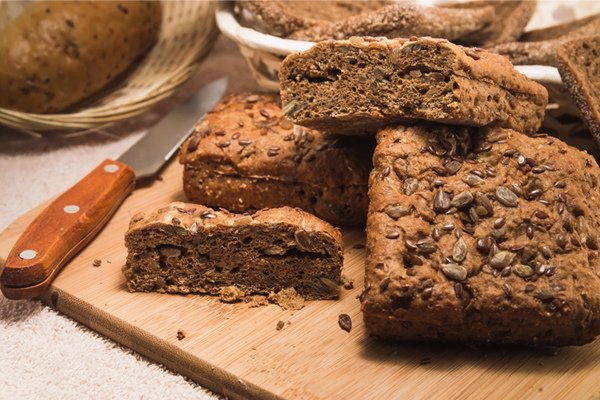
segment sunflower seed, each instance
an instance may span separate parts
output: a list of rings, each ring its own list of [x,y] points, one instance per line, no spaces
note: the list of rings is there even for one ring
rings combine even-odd
[[[452,160],[451,160],[444,165],[448,173],[452,175],[457,173],[461,168],[462,167],[462,163],[458,161]]]
[[[469,211],[469,216],[472,222],[475,224],[479,223],[480,220],[479,217],[478,213],[477,213],[475,208],[470,208]]]
[[[437,246],[434,242],[424,241],[426,242],[419,243],[417,244],[419,252],[424,255],[434,254],[437,250]]]
[[[486,174],[483,172],[479,170],[474,170],[472,171],[471,172],[471,173],[483,179],[484,178],[486,177]]]
[[[496,197],[499,202],[503,205],[507,207],[517,207],[518,203],[518,198],[515,193],[505,186],[499,186],[496,191]]]
[[[488,197],[485,193],[478,193],[476,196],[476,201],[479,205],[483,207],[483,210],[477,210],[478,215],[483,216],[488,216],[493,215],[493,206],[490,201]]]
[[[406,248],[413,251],[418,249],[417,245],[412,241],[407,239],[406,241],[405,239],[405,244]]]
[[[531,172],[535,174],[540,174],[546,172],[546,169],[544,167],[540,166],[537,166],[532,168]]]
[[[549,246],[542,246],[540,249],[541,252],[543,256],[547,259],[551,258],[553,255],[553,253]]]
[[[396,205],[390,205],[385,208],[385,213],[390,217],[394,219],[398,219],[399,218],[407,215],[410,213],[409,209],[405,208],[398,204],[394,204]]]
[[[158,250],[161,255],[170,258],[174,257],[178,257],[181,255],[181,251],[178,247],[166,245],[158,246]]]
[[[460,193],[453,197],[450,203],[450,206],[458,208],[460,208],[464,207],[468,205],[473,201],[474,197],[470,192],[466,191]]]
[[[301,249],[304,249],[309,250],[313,248],[313,244],[309,234],[303,229],[299,229],[294,232],[294,236],[295,240]]]
[[[240,153],[241,157],[244,158],[250,157],[251,155],[255,153],[254,145],[251,144],[244,147],[243,148]],[[241,145],[241,140],[240,143]]]
[[[459,282],[457,282],[454,284],[454,288],[455,294],[458,299],[462,299],[462,294],[463,296],[464,289],[463,285]]]
[[[296,100],[293,100],[283,105],[282,110],[283,114],[288,117],[292,118],[301,111],[304,107],[303,105]]]
[[[409,262],[411,266],[418,266],[423,265],[423,260],[418,256],[414,254],[410,254],[409,257]]]
[[[458,281],[462,281],[466,279],[467,275],[467,269],[457,264],[453,263],[449,263],[447,264],[442,264],[442,271],[446,277]]]
[[[497,244],[490,237],[491,243],[488,256],[492,257],[499,252],[499,248]]]
[[[439,213],[443,213],[447,211],[450,207],[450,199],[448,194],[442,190],[439,189],[436,193],[434,197],[433,204],[433,208],[435,212]]]
[[[555,298],[556,296],[553,292],[546,290],[542,290],[535,293],[534,292],[534,297],[543,301],[547,300],[551,300]]]
[[[484,180],[478,176],[471,173],[468,173],[462,177],[462,181],[472,187],[477,186],[483,183]]]
[[[495,254],[494,254],[490,260],[490,266],[495,269],[500,270],[510,265],[514,259],[516,255],[508,251],[499,251]]]
[[[439,166],[434,166],[430,168],[437,174],[441,176],[443,176],[447,175],[448,172],[445,167]]]
[[[522,278],[530,277],[530,276],[534,275],[535,271],[530,266],[522,264],[518,264],[511,268],[512,269],[516,275],[517,275]]]
[[[419,182],[416,178],[407,178],[404,183],[403,188],[404,186],[404,193],[407,195],[411,195],[415,193],[417,191]]]
[[[466,257],[468,249],[467,250],[467,245],[464,239],[465,238],[460,237],[456,242],[453,248],[452,257],[456,262],[463,262]]]

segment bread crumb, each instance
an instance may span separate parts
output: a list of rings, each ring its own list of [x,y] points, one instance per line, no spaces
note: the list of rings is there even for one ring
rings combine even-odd
[[[182,340],[186,337],[186,332],[184,330],[180,329],[178,329],[177,334],[177,339],[181,341]]]
[[[269,303],[266,296],[260,295],[255,295],[251,296],[248,296],[244,298],[244,302],[248,303],[249,308],[255,308],[268,305]]]
[[[245,297],[245,293],[241,290],[235,286],[228,286],[220,289],[220,293],[219,295],[222,302],[230,303],[239,302]]]
[[[102,260],[98,259],[94,259],[93,262],[93,267],[100,267],[102,262]]]
[[[344,289],[349,290],[353,289],[354,287],[354,283],[353,279],[347,278],[346,276],[342,275],[341,277],[341,281],[344,288]]]
[[[279,320],[276,326],[276,330],[280,331],[284,327],[285,323],[283,321]]]
[[[293,287],[289,288],[283,289],[276,293],[271,292],[268,297],[268,300],[279,305],[279,306],[285,310],[299,310],[303,308],[305,302],[304,298],[299,295]]]

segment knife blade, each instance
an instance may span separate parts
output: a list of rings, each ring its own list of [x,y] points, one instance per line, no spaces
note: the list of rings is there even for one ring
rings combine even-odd
[[[103,227],[125,199],[134,189],[136,180],[146,179],[155,175],[160,169],[177,151],[185,139],[193,132],[195,123],[218,102],[225,92],[228,83],[225,77],[207,85],[185,102],[177,107],[155,125],[137,142],[116,160],[106,159],[86,176],[54,200],[35,218],[18,239],[7,257],[0,279],[0,289],[7,298],[15,300],[33,298],[43,293],[63,266],[80,250],[89,243],[99,230]]]

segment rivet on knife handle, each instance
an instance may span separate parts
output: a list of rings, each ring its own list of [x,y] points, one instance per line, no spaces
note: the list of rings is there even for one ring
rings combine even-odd
[[[0,287],[7,298],[14,299],[32,298],[42,293],[65,263],[93,238],[96,232],[102,228],[133,188],[135,183],[135,175],[132,169],[124,163],[107,159],[81,180],[57,198],[40,213],[19,238],[6,259],[5,267],[0,278]]]

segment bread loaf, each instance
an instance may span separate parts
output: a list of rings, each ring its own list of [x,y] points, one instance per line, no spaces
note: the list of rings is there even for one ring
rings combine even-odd
[[[284,114],[298,124],[315,129],[356,134],[376,131],[378,127],[401,121],[425,120],[458,125],[481,126],[487,125],[505,127],[528,133],[536,132],[541,124],[548,98],[546,89],[515,70],[512,64],[505,58],[481,49],[458,46],[443,39],[424,38],[398,39],[364,38],[356,37],[346,40],[321,42],[306,51],[289,55],[282,64],[280,72],[282,107]]]
[[[457,341],[475,343],[503,343],[533,345],[570,345],[591,342],[600,332],[600,281],[599,242],[600,214],[597,205],[600,200],[600,169],[592,157],[546,135],[528,136],[509,129],[436,126],[398,126],[379,131],[370,181],[370,205],[367,226],[366,284],[362,302],[366,327],[372,335],[422,341]]]
[[[277,96],[273,94],[235,94],[223,100],[196,125],[196,130],[181,148],[180,161],[184,166],[183,188],[188,200],[209,206],[222,207],[235,212],[243,212],[266,208],[286,206],[298,207],[336,225],[355,225],[364,224],[368,205],[367,184],[374,142],[373,137],[351,138],[346,136],[328,135],[321,132],[293,125],[289,119],[283,117]]]
[[[246,295],[276,293],[291,287],[305,300],[338,298],[343,257],[341,233],[330,225],[312,215],[297,209],[286,207],[260,211],[251,215],[234,214],[194,204],[172,203],[167,206],[144,214],[137,214],[132,219],[125,240],[128,251],[127,262],[123,269],[129,289],[133,291],[153,291],[173,293],[197,293],[220,294],[223,289],[233,286]]]
[[[126,70],[132,63],[147,51],[157,38],[162,15],[160,2],[140,1],[41,1],[34,4],[7,26],[0,36],[0,107],[34,113],[58,113],[100,90]]]

